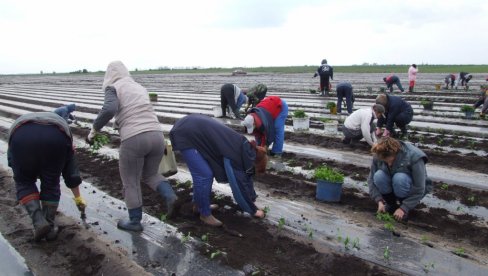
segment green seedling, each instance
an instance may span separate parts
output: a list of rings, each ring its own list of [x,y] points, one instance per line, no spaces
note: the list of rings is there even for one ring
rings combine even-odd
[[[208,242],[209,240],[209,236],[207,232],[206,234],[205,234],[201,236],[201,240],[204,242]]]
[[[219,250],[216,251],[211,253],[211,254],[210,258],[213,259],[216,257],[217,257],[219,256],[223,253]]]
[[[352,243],[352,248],[354,248],[358,250],[360,250],[360,243],[359,238],[355,238]]]
[[[224,199],[224,195],[222,194],[216,194],[215,193],[214,198],[219,201]]]
[[[423,235],[422,235],[421,239],[421,243],[424,244],[428,242],[429,240],[429,238],[427,236]]]
[[[347,235],[346,238],[345,237],[343,244],[344,242],[344,248],[347,250],[349,250],[349,247],[350,239]]]
[[[313,163],[310,161],[308,161],[306,167],[306,169],[312,169]]]
[[[383,253],[383,256],[386,261],[389,261],[391,257],[390,252],[389,246],[386,246]]]
[[[458,211],[463,211],[463,208],[460,206],[459,206],[455,209]]]
[[[253,271],[251,275],[253,276],[260,275],[260,271],[254,271],[254,273]]]
[[[474,196],[470,196],[470,198],[469,196],[467,200],[472,203],[476,202],[475,201],[475,197]]]
[[[281,230],[282,230],[285,224],[285,219],[282,217],[281,217],[278,222],[278,229]]]
[[[295,110],[293,114],[293,118],[303,118],[307,117],[307,116],[304,110],[298,109],[296,110]]]
[[[263,210],[266,215],[270,212],[270,210],[269,206],[265,206],[264,210]]]
[[[309,239],[313,239],[313,230],[308,224],[307,227],[307,231],[308,237]]]
[[[102,147],[110,142],[110,140],[108,136],[104,134],[100,133],[97,133],[93,139],[93,143],[90,146],[90,152],[93,154],[97,153]]]
[[[449,185],[445,183],[444,183],[439,187],[443,190],[448,190]]]
[[[392,222],[388,222],[384,224],[385,229],[389,230],[390,232],[394,232],[395,230],[394,224]]]
[[[160,218],[161,221],[165,222],[167,219],[167,215],[166,214],[162,214]]]
[[[340,230],[341,229],[337,228],[337,240],[340,242],[342,242],[342,236],[340,232]]]
[[[435,269],[435,263],[433,262],[428,262],[430,263],[424,264],[424,272],[428,273],[430,271]]]
[[[455,249],[453,253],[459,256],[463,256],[465,253],[465,249],[463,248],[459,248]]]
[[[376,216],[376,218],[384,222],[394,222],[394,220],[393,216],[388,213],[377,213]]]
[[[437,142],[437,143],[440,147],[442,145],[444,141],[443,138],[439,138]]]
[[[185,243],[189,241],[191,236],[191,232],[188,232],[187,235],[182,235],[182,237],[180,239],[181,243]]]

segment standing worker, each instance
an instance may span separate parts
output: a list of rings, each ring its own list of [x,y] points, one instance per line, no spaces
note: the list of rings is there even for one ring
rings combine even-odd
[[[256,207],[254,203],[257,197],[254,189],[252,176],[257,172],[263,174],[266,167],[266,150],[251,143],[242,135],[227,126],[204,115],[196,114],[190,114],[177,121],[171,130],[169,135],[174,149],[180,151],[190,171],[193,181],[193,198],[195,206],[194,210],[200,212],[200,219],[206,224],[217,227],[222,225],[222,222],[215,218],[211,212],[210,196],[214,177],[219,183],[229,182],[235,199],[242,210],[258,218],[263,218],[265,214],[262,210]]]
[[[283,153],[285,121],[288,115],[288,106],[286,101],[277,96],[268,96],[256,106],[256,108],[251,109],[249,113],[240,124],[246,127],[248,134],[254,134],[258,146],[267,147],[272,144],[273,144],[270,154],[272,156],[279,156]]]
[[[445,90],[449,89],[449,83],[451,87],[452,90],[453,88],[455,83],[456,77],[454,74],[450,74],[445,77],[445,81],[444,81],[446,85]]]
[[[347,117],[344,123],[342,130],[345,137],[342,141],[345,144],[350,144],[354,141],[358,141],[364,138],[367,143],[371,146],[373,146],[377,139],[374,130],[374,120],[384,116],[385,110],[383,106],[379,104],[375,104],[370,108],[362,108],[357,110]]]
[[[250,107],[251,108],[255,107],[258,104],[265,98],[267,91],[267,86],[263,84],[258,84],[244,92],[248,99],[247,101],[247,105],[245,108],[245,112],[246,114]]]
[[[426,194],[432,190],[432,181],[427,177],[426,165],[428,159],[425,153],[411,144],[402,142],[390,137],[383,137],[372,147],[373,159],[368,179],[369,195],[378,205],[377,212],[382,213],[387,212],[391,214],[398,220],[407,220],[409,211],[415,208],[420,202]]]
[[[109,63],[104,79],[102,88],[105,93],[105,99],[102,108],[94,122],[91,130],[87,138],[88,143],[92,143],[97,133],[114,117],[119,131],[121,141],[119,153],[119,170],[123,185],[124,196],[129,215],[129,220],[122,220],[118,222],[117,227],[124,230],[133,231],[142,231],[143,227],[140,222],[142,218],[142,199],[140,183],[142,181],[164,198],[166,202],[167,215],[171,216],[173,212],[173,205],[177,198],[170,184],[157,172],[165,150],[165,146],[163,132],[149,99],[148,91],[133,79],[124,64],[119,61]]]
[[[342,111],[342,102],[345,97],[346,101],[347,111],[349,115],[350,114],[352,113],[353,103],[354,101],[353,88],[350,82],[340,82],[337,86],[337,112],[340,114]]]
[[[326,59],[322,59],[321,66],[319,66],[313,77],[316,78],[314,77],[320,76],[320,86],[321,96],[328,96],[331,88],[330,80],[333,80],[333,67],[329,66]]]
[[[60,178],[62,174],[66,186],[71,189],[76,205],[81,212],[86,208],[86,203],[80,194],[79,186],[82,182],[75,156],[72,134],[66,120],[52,112],[36,112],[20,116],[12,125],[8,134],[8,164],[12,168],[17,192],[17,200],[24,206],[32,220],[35,232],[33,240],[38,241],[45,238],[49,241],[57,238],[57,228],[55,224],[55,218],[60,199]],[[36,185],[37,177],[41,182],[39,191]]]
[[[399,77],[395,75],[392,74],[384,78],[383,79],[387,86],[387,90],[388,88],[391,94],[393,91],[393,84],[395,84],[403,94],[404,90],[401,84]]]
[[[225,117],[228,105],[232,111],[237,119],[242,119],[239,112],[242,105],[247,101],[247,97],[244,94],[239,87],[234,84],[224,84],[221,88],[221,100],[222,116]]]
[[[472,79],[472,75],[470,73],[464,72],[460,72],[459,77],[456,83],[456,87],[455,87],[457,90],[459,83],[461,86],[465,86],[465,88],[466,90],[468,86],[468,82]]]
[[[412,64],[408,70],[409,86],[409,92],[412,93],[414,88],[418,71],[417,66],[416,64]]]
[[[376,135],[380,136],[382,132],[383,132],[383,136],[389,136],[391,135],[396,136],[396,133],[394,129],[394,124],[401,129],[401,137],[407,138],[407,126],[411,121],[413,117],[413,110],[410,104],[401,98],[401,97],[384,94],[379,94],[376,99],[376,103],[384,106],[385,110],[385,117],[379,117],[376,131]],[[386,124],[386,129],[382,131],[382,127]]]

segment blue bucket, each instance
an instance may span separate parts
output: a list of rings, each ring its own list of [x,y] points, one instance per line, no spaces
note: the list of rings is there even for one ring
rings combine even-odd
[[[323,180],[317,180],[316,193],[316,199],[321,201],[332,202],[339,202],[341,197],[342,191],[342,183],[331,182]]]

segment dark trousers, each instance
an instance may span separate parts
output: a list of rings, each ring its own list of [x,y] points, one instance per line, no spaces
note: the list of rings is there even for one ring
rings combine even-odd
[[[345,86],[341,86],[337,87],[337,112],[340,113],[342,112],[342,103],[344,96],[346,100],[347,111],[350,115],[352,113],[353,103],[353,90],[351,87]]]
[[[320,89],[322,93],[322,95],[323,95],[327,94],[325,93],[330,91],[330,76],[328,75],[324,75],[326,76],[320,76]]]
[[[400,113],[395,117],[394,121],[397,127],[399,127],[403,132],[405,129],[407,124],[408,125],[410,123],[413,117],[413,110],[411,109],[405,111]]]
[[[234,97],[234,85],[230,84],[226,84],[222,86],[221,91],[221,100],[222,116],[226,116],[227,107],[230,106],[231,110],[233,111],[237,109],[237,104]]]
[[[47,201],[59,201],[60,197],[60,177],[64,166],[71,153],[71,141],[57,126],[32,123],[27,123],[17,128],[11,137],[9,145],[9,157],[15,180],[17,192],[17,199],[20,200],[26,196],[35,193],[39,193],[36,184],[37,178],[41,179],[40,192],[40,200]]]

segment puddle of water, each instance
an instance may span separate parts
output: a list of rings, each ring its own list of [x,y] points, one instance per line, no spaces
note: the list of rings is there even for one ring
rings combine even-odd
[[[25,263],[25,259],[15,250],[3,236],[0,232],[0,252],[2,252],[2,255],[0,259],[0,266],[2,271],[1,274],[4,275],[17,275],[32,276],[34,275],[30,270]]]

